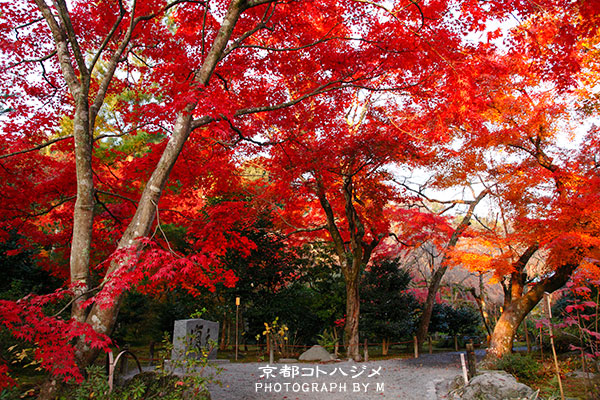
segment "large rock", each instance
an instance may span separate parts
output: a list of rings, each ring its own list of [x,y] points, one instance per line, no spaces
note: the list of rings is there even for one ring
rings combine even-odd
[[[521,383],[517,382],[513,376],[503,371],[488,371],[476,376],[463,388],[463,392],[459,399],[466,400],[504,400],[527,399],[534,398],[536,393],[529,387]]]
[[[326,349],[319,345],[315,345],[300,355],[299,360],[304,361],[330,361],[335,359],[334,356],[329,353]]]

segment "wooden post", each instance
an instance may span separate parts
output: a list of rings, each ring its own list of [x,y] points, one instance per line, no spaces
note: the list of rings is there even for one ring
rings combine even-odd
[[[268,334],[267,340],[269,344],[269,360],[270,365],[274,364],[274,354],[273,343],[271,343],[271,336],[272,335]]]
[[[239,343],[238,339],[239,335],[238,334],[238,329],[239,323],[238,325],[239,315],[240,297],[236,297],[236,317],[235,338],[235,359],[237,362],[238,358],[238,353]]]
[[[458,343],[458,339],[457,335],[454,335],[454,341],[455,351],[458,351],[459,350]]]
[[[419,356],[418,341],[417,336],[415,336],[413,337],[414,349],[414,358],[418,358]]]
[[[334,355],[337,360],[339,353],[339,340],[337,332],[337,329],[334,325],[332,332],[333,330],[333,336],[335,341],[334,348]]]
[[[546,293],[544,295],[546,299],[547,307],[547,312],[549,323],[550,342],[553,354],[554,361],[559,388],[561,396],[561,400],[565,400],[561,379],[560,375],[560,371],[558,363],[557,356],[554,344],[553,335],[553,331],[551,319],[552,318],[551,309],[551,303],[550,294]]]
[[[467,362],[469,379],[472,379],[476,374],[476,360],[474,350],[474,346],[472,342],[471,340],[471,342],[466,344],[467,358]]]
[[[431,336],[428,336],[428,340],[429,354],[432,354],[432,340]]]
[[[528,330],[527,317],[525,317],[523,321],[523,325],[525,333],[525,336],[527,348],[527,353],[530,354],[531,352],[531,344],[529,335]]]
[[[544,361],[543,346],[543,340],[542,331],[542,327],[540,326],[539,330],[539,334],[540,340],[539,338],[540,344],[541,359],[542,365]]]
[[[364,341],[364,360],[366,363],[369,359],[368,350],[368,343],[366,338]]]
[[[463,375],[463,380],[464,378],[465,385],[467,385],[469,381],[468,377],[467,370],[465,363],[465,360],[464,353],[460,353],[461,363]]]

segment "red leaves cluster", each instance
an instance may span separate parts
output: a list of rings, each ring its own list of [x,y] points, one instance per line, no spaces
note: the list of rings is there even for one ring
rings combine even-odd
[[[76,361],[76,350],[73,344],[73,340],[79,337],[84,338],[87,345],[108,351],[111,342],[109,338],[94,331],[91,326],[72,320],[65,320],[59,317],[46,315],[44,307],[69,297],[71,293],[65,289],[48,295],[30,295],[16,302],[0,300],[0,324],[10,332],[14,337],[23,341],[35,348],[34,355],[35,359],[40,362],[40,366],[54,376],[67,382],[71,380],[81,382],[83,377]],[[12,381],[7,375],[9,369],[5,366],[0,366],[0,380],[6,382]]]

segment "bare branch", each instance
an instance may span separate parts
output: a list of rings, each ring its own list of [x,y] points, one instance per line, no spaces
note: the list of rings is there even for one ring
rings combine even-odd
[[[12,153],[1,155],[0,154],[0,159],[11,157],[22,154],[38,150],[51,145],[57,142],[64,140],[73,138],[73,137],[72,133],[71,135],[62,136],[36,146],[31,148]]]
[[[27,63],[39,62],[42,63],[57,54],[56,50],[52,51],[54,52],[49,53],[49,54],[36,59],[25,59],[21,61],[12,64],[5,68],[1,70],[0,71],[4,72],[19,65]]]
[[[240,46],[240,44],[255,33],[262,29],[266,28],[266,24],[271,18],[275,11],[275,6],[271,7],[270,3],[263,16],[257,25],[243,34],[231,44],[228,48],[224,50],[222,55],[220,59],[224,59],[227,55],[237,48],[247,46]]]
[[[93,70],[96,64],[102,53],[105,49],[120,25],[126,12],[122,0],[119,0],[119,15],[117,19],[111,28],[111,29],[101,44],[90,64],[89,69]],[[135,8],[136,1],[134,1],[132,8],[132,12],[134,12]]]
[[[137,205],[138,201],[119,194],[114,193],[102,190],[96,189],[96,192],[102,194],[119,198],[130,202]]]
[[[70,196],[62,199],[55,204],[50,205],[47,209],[34,213],[26,213],[31,217],[35,217],[43,215],[48,213],[59,206],[77,198],[77,196]]]
[[[317,227],[311,228],[299,228],[294,231],[291,232],[284,236],[285,240],[293,235],[300,233],[306,233],[315,232],[327,229],[327,225],[322,225]],[[285,220],[284,222],[289,225]]]
[[[120,225],[124,224],[123,223],[123,221],[119,218],[115,216],[112,212],[100,199],[98,195],[98,191],[97,190],[94,194],[94,196],[96,199],[97,203],[101,205],[108,214]]]

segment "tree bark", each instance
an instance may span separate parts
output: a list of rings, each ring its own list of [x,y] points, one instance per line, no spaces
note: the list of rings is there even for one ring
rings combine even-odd
[[[74,210],[72,240],[70,258],[70,276],[74,299],[71,313],[73,318],[79,322],[84,322],[86,315],[86,311],[81,304],[87,300],[86,294],[89,290],[90,278],[89,268],[94,216],[95,194],[92,164],[92,151],[93,139],[89,127],[89,112],[87,100],[87,91],[80,93],[80,97],[77,101],[74,122],[74,135],[76,166],[77,194]]]
[[[447,269],[447,266],[442,266],[435,270],[428,287],[427,297],[425,301],[417,330],[417,339],[420,347],[424,344],[425,339],[428,335],[428,330],[436,297],[443,277]]]
[[[382,345],[382,354],[383,356],[387,356],[388,355],[389,347],[389,339],[385,338],[383,338]]]
[[[485,302],[484,297],[483,286],[484,285],[480,284],[480,293],[478,296],[474,288],[470,288],[470,291],[475,300],[485,328],[487,333],[488,338],[491,337],[492,332],[490,326],[487,315],[485,311]],[[480,274],[480,283],[482,278]]]
[[[347,356],[356,361],[360,361],[361,358],[359,348],[360,345],[359,340],[359,325],[360,303],[358,280],[356,279],[352,279],[346,282],[346,319],[345,332],[347,347]]]

